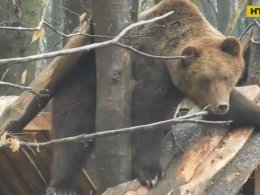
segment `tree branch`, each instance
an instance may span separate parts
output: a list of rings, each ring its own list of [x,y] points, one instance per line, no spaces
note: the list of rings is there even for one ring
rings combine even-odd
[[[34,89],[31,87],[19,85],[8,82],[0,81],[0,86],[5,86],[18,89],[22,91],[27,91],[31,92],[35,94],[44,95],[48,95],[48,90],[46,89]]]
[[[42,142],[34,143],[30,142],[20,141],[20,146],[33,147],[49,147],[54,145],[68,143],[72,143],[92,140],[99,137],[110,136],[121,134],[130,133],[137,131],[153,130],[154,129],[161,126],[166,124],[191,123],[205,124],[220,125],[228,125],[232,122],[230,121],[210,121],[194,119],[189,119],[200,116],[204,116],[208,114],[206,111],[201,111],[203,112],[198,112],[193,114],[189,114],[175,118],[157,122],[149,124],[142,125],[130,127],[112,130],[102,131],[90,134],[84,134],[58,139],[54,139],[46,142]],[[2,144],[0,147],[9,147],[12,145],[9,143]]]
[[[136,53],[150,58],[165,59],[184,59],[187,57],[185,56],[163,56],[153,55],[142,52],[138,50],[133,47],[123,44],[124,43],[117,42],[116,45],[126,49],[128,49]]]
[[[21,57],[5,59],[0,59],[0,65],[15,63],[23,63],[44,59],[51,58],[64,55],[71,54],[84,51],[90,51],[94,49],[111,45],[120,45],[119,40],[123,37],[131,30],[139,26],[155,22],[171,15],[174,12],[169,12],[161,16],[155,17],[151,19],[138,22],[130,25],[121,31],[117,36],[110,40],[99,43],[95,43],[75,48],[65,49],[58,51],[41,54],[33,55],[25,57]],[[182,55],[181,60],[183,57]]]

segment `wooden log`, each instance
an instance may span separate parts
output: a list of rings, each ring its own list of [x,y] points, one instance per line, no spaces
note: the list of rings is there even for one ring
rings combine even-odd
[[[174,140],[181,141],[181,142],[177,144],[187,150],[183,154],[176,147],[173,151],[175,157],[167,169],[165,178],[154,188],[150,191],[139,184],[136,180],[108,189],[103,195],[117,194],[120,195],[156,195],[160,194],[179,195],[195,195],[206,194],[211,189],[211,194],[236,194],[242,186],[242,182],[238,185],[235,186],[236,190],[226,192],[214,190],[212,192],[212,182],[215,181],[215,176],[237,155],[253,133],[253,127],[235,129],[231,131],[224,127],[208,125],[203,126],[194,124],[189,127],[189,135],[184,138],[182,133],[176,133],[177,138]],[[256,86],[250,86],[238,88],[240,92],[247,96],[251,101],[256,100],[260,93],[260,89]],[[227,169],[225,174],[221,176],[229,182],[226,182],[225,186],[230,186],[230,183],[234,182],[239,179],[240,172],[231,172]],[[243,159],[250,162],[254,161],[254,167],[255,167],[260,158],[260,151],[256,157],[250,155],[250,159]],[[195,139],[191,138],[196,131],[211,132],[204,135],[200,136]],[[249,176],[253,170],[252,168],[245,171],[247,174],[243,173],[244,182]],[[185,126],[182,124],[177,127],[178,128],[177,132],[185,131]],[[223,178],[217,178],[220,180]]]
[[[83,52],[77,52],[79,53],[69,54],[64,56],[60,56],[53,59],[51,63],[37,76],[30,86],[33,89],[43,89],[48,90],[48,95],[37,95],[33,93],[26,91],[21,94],[18,99],[6,108],[0,117],[0,132],[8,131],[13,132],[20,132],[39,112],[48,102],[64,77],[74,68],[79,57]],[[66,44],[65,49],[78,47],[86,45],[88,42],[87,36],[83,35],[78,35],[70,38]],[[85,34],[89,32],[89,25],[86,18],[81,25],[81,30],[80,32]]]

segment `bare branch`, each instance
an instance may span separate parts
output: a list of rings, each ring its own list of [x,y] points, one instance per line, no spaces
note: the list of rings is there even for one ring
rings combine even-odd
[[[6,76],[10,69],[8,67],[5,72],[3,74],[1,80],[2,82],[5,78],[5,76]]]
[[[128,49],[136,53],[147,57],[161,59],[184,59],[187,57],[185,56],[163,56],[153,55],[146,53],[140,51],[136,49],[135,48],[128,45],[123,44],[123,43],[118,42],[115,44],[123,48]]]
[[[184,151],[184,150],[181,146],[176,139],[175,132],[175,124],[173,124],[171,128],[171,131],[173,139],[174,140],[177,147],[182,151]],[[176,119],[178,114],[179,114],[182,104],[183,103],[180,103],[177,108],[174,114],[173,119]]]
[[[42,89],[34,89],[30,87],[19,85],[8,82],[0,81],[0,86],[5,86],[14,88],[18,89],[22,91],[28,91],[33,93],[37,95],[46,95],[48,94],[48,90]]]
[[[66,143],[68,143],[90,141],[98,137],[109,136],[128,133],[137,131],[152,130],[163,125],[171,123],[171,124],[182,123],[196,123],[205,124],[224,125],[228,125],[233,121],[209,121],[193,119],[189,119],[191,118],[199,116],[204,116],[208,114],[208,112],[204,111],[196,113],[190,114],[176,118],[166,120],[153,123],[149,124],[130,127],[113,130],[102,131],[90,134],[83,134],[75,136],[58,139],[54,139],[46,142],[41,142],[35,143],[22,141],[20,142],[20,146],[33,147],[48,147],[54,145]],[[2,147],[6,147],[11,146],[9,145],[11,144],[7,143],[0,146]]]
[[[259,44],[260,42],[260,41],[255,40],[252,36],[251,38],[251,42],[255,44]],[[259,27],[257,28],[260,28],[260,24],[256,19],[254,20],[252,25],[255,24]]]
[[[40,30],[44,22],[44,18],[46,14],[48,6],[49,6],[50,2],[50,0],[49,0],[46,5],[43,11],[43,13],[40,21],[37,27],[19,27],[21,26],[17,27],[4,26],[0,26],[0,30],[9,30],[24,31],[35,31]]]
[[[113,36],[99,35],[95,35],[84,33],[86,34],[79,32],[68,34],[63,33],[57,30],[50,24],[44,21],[44,25],[45,25],[53,31],[59,35],[66,38],[71,38],[69,37],[80,35],[84,35],[90,37],[94,37],[107,38],[111,39],[115,38]]]
[[[121,31],[117,36],[110,40],[99,43],[95,43],[80,47],[76,48],[65,49],[63,50],[52,52],[41,54],[33,55],[25,57],[21,57],[6,59],[0,59],[0,65],[8,64],[13,63],[24,63],[32,61],[44,59],[51,58],[58,56],[60,56],[74,53],[84,51],[89,51],[94,49],[111,45],[117,45],[117,44],[121,38],[125,36],[129,31],[136,27],[154,22],[162,19],[167,17],[172,14],[173,14],[173,12],[169,12],[161,16],[155,17],[151,19],[138,22],[130,25]]]
[[[40,29],[36,27],[36,28],[22,27],[16,27],[4,26],[0,26],[0,30],[9,30],[24,31],[33,31],[38,30]]]
[[[39,23],[37,28],[40,29],[41,29],[44,23],[44,19],[46,15],[47,11],[48,6],[49,8],[50,2],[52,0],[48,0],[48,2],[47,2],[45,7],[44,8],[41,19]]]
[[[211,0],[208,0],[208,2],[210,6],[216,15],[218,14],[218,11]]]
[[[238,40],[242,40],[242,39],[247,32],[254,26],[255,22],[256,21],[252,22],[243,30],[243,31],[239,37]]]

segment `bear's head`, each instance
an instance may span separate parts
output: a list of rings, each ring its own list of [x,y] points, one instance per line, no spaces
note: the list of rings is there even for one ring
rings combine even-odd
[[[216,114],[223,114],[227,112],[229,108],[229,96],[231,91],[236,85],[243,72],[244,67],[244,63],[240,44],[237,39],[230,37],[226,37],[221,37],[199,38],[196,40],[188,41],[177,50],[180,55],[186,56],[185,59],[174,61],[176,62],[170,61],[167,64],[172,79],[175,85],[186,95],[197,103],[200,107],[208,107],[210,111]]]

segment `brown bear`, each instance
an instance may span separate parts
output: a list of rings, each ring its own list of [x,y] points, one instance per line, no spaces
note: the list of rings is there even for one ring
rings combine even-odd
[[[196,103],[202,108],[206,107],[210,114],[208,118],[212,120],[233,120],[232,125],[247,125],[249,124],[260,125],[260,108],[250,102],[244,97],[236,91],[235,87],[244,70],[244,63],[240,43],[234,37],[226,37],[209,24],[200,12],[197,7],[187,0],[164,0],[150,10],[142,14],[142,19],[148,19],[165,14],[170,11],[175,11],[172,15],[155,23],[140,27],[137,31],[140,36],[136,43],[136,49],[149,54],[165,56],[187,56],[183,59],[156,59],[142,56],[139,54],[135,54],[134,69],[135,89],[133,99],[133,125],[139,125],[167,119],[172,117],[174,108],[184,97],[188,97]],[[135,176],[139,179],[142,184],[150,187],[154,186],[163,174],[159,163],[161,138],[164,131],[155,129],[154,132],[141,132],[135,133],[133,137],[134,157],[134,170]],[[166,126],[165,129],[171,128]]]
[[[254,105],[235,90],[236,83],[243,73],[244,65],[240,43],[234,38],[224,36],[209,24],[197,8],[187,0],[164,0],[150,10],[141,15],[142,19],[148,19],[165,14],[170,11],[175,11],[172,15],[155,23],[140,27],[136,31],[142,36],[133,36],[138,38],[133,41],[136,48],[143,52],[156,55],[167,56],[186,56],[182,59],[154,59],[137,54],[133,54],[133,75],[135,82],[132,105],[132,125],[141,125],[167,119],[173,116],[174,108],[185,97],[192,99],[202,108],[207,107],[210,119],[223,120],[233,120],[233,125],[260,125],[260,108]],[[54,98],[53,107],[53,125],[54,137],[57,138],[79,134],[86,130],[88,134],[94,129],[95,111],[95,69],[92,65],[87,66],[81,61],[83,65],[79,65],[64,82]],[[157,130],[133,133],[134,177],[138,178],[142,184],[150,187],[154,187],[163,174],[159,161],[161,140],[164,131],[160,129],[170,129],[169,125]],[[86,147],[82,144],[56,148],[52,174],[52,180],[46,194],[68,194],[72,193],[74,181],[84,161],[86,155],[90,150],[91,143]],[[94,57],[89,54],[85,62],[91,61]]]

